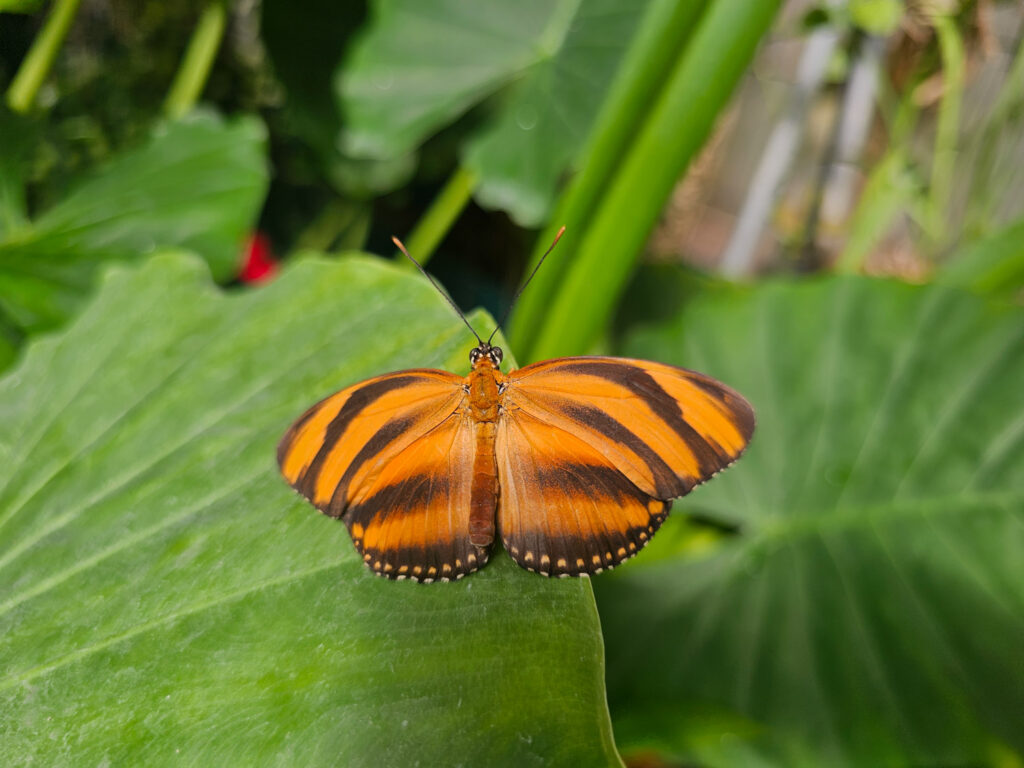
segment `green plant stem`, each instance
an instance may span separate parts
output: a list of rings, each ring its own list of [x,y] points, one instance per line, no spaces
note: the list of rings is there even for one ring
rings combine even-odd
[[[226,23],[227,10],[224,4],[218,0],[214,0],[204,10],[191,39],[182,62],[164,103],[164,111],[167,116],[173,118],[180,117],[192,109],[201,94],[207,80],[222,39]]]
[[[6,94],[7,105],[15,112],[26,113],[31,109],[39,90],[47,76],[78,8],[79,0],[57,0],[41,31],[34,41],[11,83]]]
[[[996,122],[1000,122],[1010,119],[1014,113],[1019,112],[1024,99],[1024,40],[1018,41],[1018,47],[1002,87],[990,114],[990,119]]]
[[[455,221],[470,199],[477,182],[475,174],[464,167],[459,167],[446,184],[428,210],[419,221],[405,242],[410,254],[422,264],[426,264]],[[415,268],[399,251],[395,256],[396,261]]]
[[[992,223],[993,211],[1005,193],[1005,184],[1000,184],[1000,175],[995,173],[1001,134],[1013,135],[1014,123],[1020,120],[1021,108],[1024,103],[1024,41],[1019,40],[1017,50],[994,105],[985,120],[984,126],[976,140],[976,159],[972,163],[967,223],[964,228],[967,238],[983,235]]]
[[[370,204],[339,198],[335,198],[328,202],[314,219],[297,236],[293,251],[342,252],[350,250],[362,250],[370,219]]]
[[[611,178],[652,107],[674,66],[685,51],[688,42],[707,4],[707,0],[652,0],[629,48],[597,118],[585,149],[581,154],[586,163],[561,198],[548,226],[538,237],[528,272],[535,266],[562,225],[566,227],[567,236],[560,242],[558,255],[548,261],[519,300],[508,327],[510,343],[524,358],[544,322],[548,306],[562,282],[585,231],[586,223],[606,190]]]
[[[835,266],[835,271],[848,274],[860,273],[868,255],[886,233],[898,215],[905,213],[917,220],[926,204],[924,190],[912,170],[911,161],[913,132],[918,120],[920,109],[914,99],[915,90],[923,79],[923,71],[917,71],[904,91],[888,121],[888,150],[871,169],[850,220],[846,242]]]
[[[861,272],[865,260],[899,214],[907,209],[908,201],[919,191],[913,184],[907,165],[906,153],[901,146],[891,148],[873,167],[863,188],[859,201],[851,218],[847,238],[842,252],[835,265],[835,272],[850,274]]]
[[[583,352],[597,339],[606,324],[649,235],[682,172],[701,147],[750,61],[760,40],[771,24],[782,0],[715,0],[703,17],[685,53],[666,82],[663,92],[600,202],[538,336],[538,342],[529,349],[530,360]]]
[[[951,194],[955,165],[962,97],[964,85],[964,53],[963,42],[953,17],[938,15],[933,18],[942,61],[944,88],[939,108],[931,175],[928,207],[929,238],[936,246],[942,242],[946,233],[946,216]]]

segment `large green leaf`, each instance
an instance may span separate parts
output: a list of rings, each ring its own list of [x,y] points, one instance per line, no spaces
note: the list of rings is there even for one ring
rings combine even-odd
[[[226,278],[236,269],[244,237],[256,219],[267,185],[264,130],[260,122],[249,117],[228,123],[210,114],[196,114],[187,119],[160,125],[145,145],[118,155],[84,181],[61,202],[24,227],[12,231],[0,245],[0,308],[23,329],[30,332],[55,326],[75,311],[89,291],[97,268],[104,261],[133,259],[162,247],[180,245],[205,257],[217,278]]]
[[[634,334],[625,351],[687,365],[719,377],[751,398],[759,425],[748,453],[737,466],[677,506],[728,530],[709,546],[678,513],[635,566],[599,580],[596,592],[607,641],[609,700],[621,749],[656,748],[710,765],[752,764],[755,756],[776,765],[978,765],[1024,752],[1024,665],[1024,315],[1019,308],[996,307],[957,289],[846,278],[794,284],[772,284],[701,298],[666,325]]]
[[[303,261],[266,288],[229,298],[220,297],[198,262],[168,254],[137,268],[112,271],[95,300],[64,333],[32,342],[20,366],[0,382],[0,547],[0,763],[19,764],[206,765],[620,765],[611,738],[602,677],[602,640],[588,580],[545,580],[516,567],[502,553],[478,574],[457,583],[425,585],[379,580],[362,565],[343,526],[319,514],[287,487],[276,471],[273,448],[288,423],[317,398],[371,374],[407,366],[446,366],[465,371],[472,339],[429,284],[401,270],[365,257]]]
[[[448,0],[379,0],[375,5],[375,20],[349,62],[338,71],[338,89],[346,118],[345,147],[356,156],[395,158],[411,151],[433,133],[487,98],[500,94],[500,103],[490,123],[468,142],[465,164],[479,179],[476,196],[483,204],[504,208],[520,223],[533,226],[543,221],[562,175],[571,168],[647,0],[531,0],[512,4],[493,0],[471,3]]]

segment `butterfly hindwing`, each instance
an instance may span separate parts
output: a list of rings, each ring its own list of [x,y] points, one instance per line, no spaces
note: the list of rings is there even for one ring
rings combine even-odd
[[[522,566],[554,575],[592,573],[617,564],[643,547],[668,513],[670,499],[681,496],[732,463],[746,447],[754,428],[753,410],[741,396],[708,376],[662,364],[617,358],[583,357],[540,362],[509,374],[505,395],[505,416],[499,427],[496,447],[501,491],[498,522],[507,550]]]
[[[501,491],[499,502],[498,525],[505,549],[520,566],[547,575],[581,575],[613,567],[642,549],[663,521],[670,505],[643,492],[597,449],[574,434],[520,411],[501,421],[495,438]]]
[[[373,478],[359,488],[344,517],[356,547],[369,567],[379,574],[391,578],[410,578],[425,582],[456,579],[476,570],[486,562],[489,550],[473,546],[469,537],[470,503],[475,440],[472,420],[467,412],[455,412],[439,425],[415,440],[387,462]]]

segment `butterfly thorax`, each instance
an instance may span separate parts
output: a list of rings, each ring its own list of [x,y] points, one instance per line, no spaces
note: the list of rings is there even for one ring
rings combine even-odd
[[[481,422],[493,422],[497,420],[505,380],[505,376],[497,368],[489,357],[484,356],[476,359],[472,370],[467,378],[469,404],[474,421]]]

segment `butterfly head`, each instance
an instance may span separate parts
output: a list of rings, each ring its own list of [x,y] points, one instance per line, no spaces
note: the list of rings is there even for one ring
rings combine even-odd
[[[503,358],[503,353],[500,347],[491,345],[487,342],[481,342],[481,344],[470,351],[469,356],[472,367],[475,369],[482,365],[488,365],[496,369],[499,368]]]

